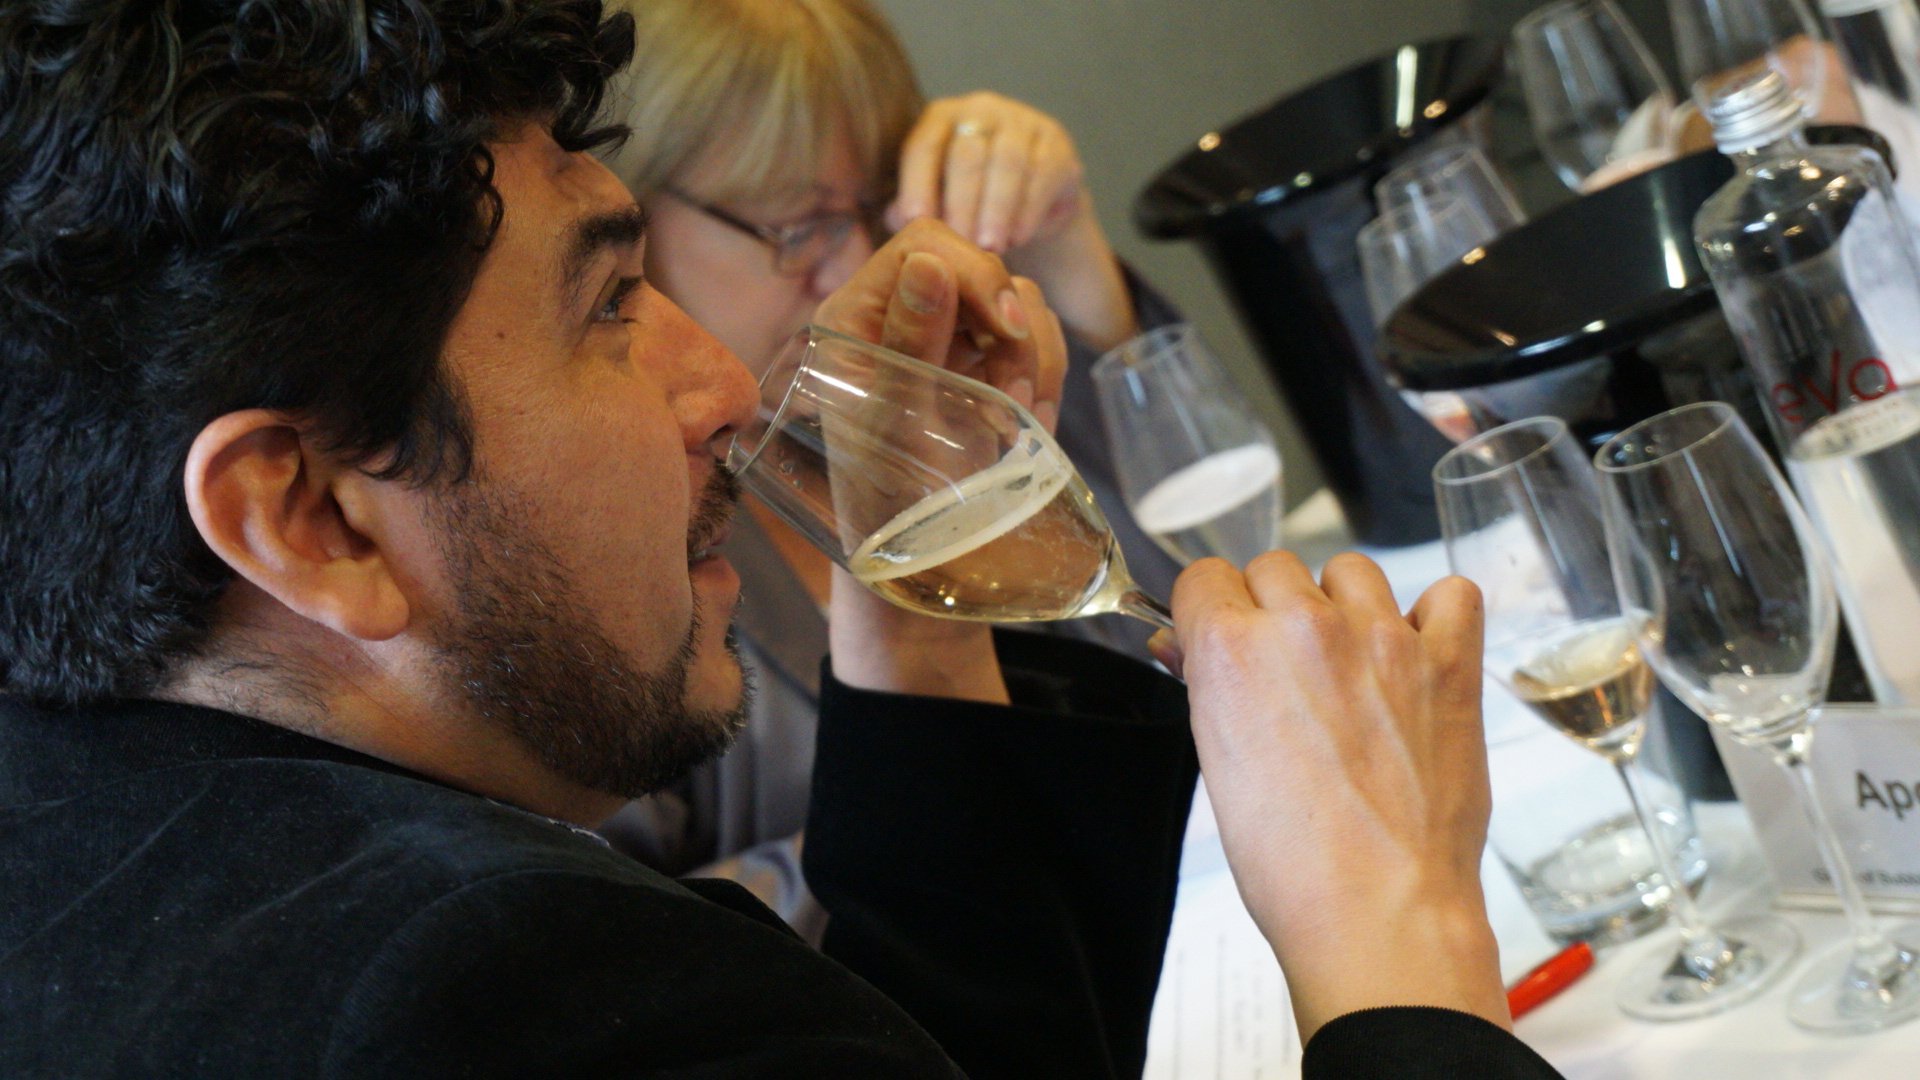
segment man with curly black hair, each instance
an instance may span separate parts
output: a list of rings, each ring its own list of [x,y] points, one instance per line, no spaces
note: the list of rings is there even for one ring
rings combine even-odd
[[[715,450],[752,417],[758,395],[749,373],[642,278],[646,218],[590,150],[618,134],[593,124],[607,78],[628,59],[633,29],[587,0],[11,0],[0,13],[0,893],[0,1076],[624,1074],[1123,1075],[1139,1071],[1196,757],[1179,684],[1093,648],[912,616],[838,582],[807,856],[810,881],[833,917],[822,956],[733,885],[666,879],[610,851],[585,828],[727,745],[745,692],[726,638],[739,580],[716,555],[735,496]],[[1241,888],[1288,966],[1313,1069],[1378,1059],[1380,1031],[1423,1041],[1423,1068],[1492,1061],[1543,1069],[1509,1038],[1476,872],[1486,808],[1477,718],[1479,609],[1470,585],[1446,583],[1404,617],[1371,563],[1338,560],[1317,585],[1289,555],[1236,571],[1216,561],[1190,570],[1175,594],[1193,721]],[[938,224],[917,224],[889,242],[817,314],[822,323],[941,362],[963,340],[1010,391],[1047,405],[1059,394],[1064,343],[1036,288]]]

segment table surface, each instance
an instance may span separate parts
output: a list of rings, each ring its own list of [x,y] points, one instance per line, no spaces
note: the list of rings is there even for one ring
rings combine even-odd
[[[1519,1021],[1516,1032],[1572,1080],[1693,1080],[1920,1076],[1920,1021],[1868,1036],[1825,1037],[1804,1032],[1785,1019],[1786,992],[1809,961],[1845,939],[1845,921],[1836,912],[1778,909],[1748,821],[1738,804],[1698,804],[1695,814],[1713,866],[1700,901],[1709,919],[1773,909],[1799,930],[1803,950],[1785,979],[1757,998],[1722,1014],[1684,1022],[1652,1023],[1629,1019],[1612,1002],[1619,975],[1652,953],[1674,947],[1678,935],[1667,928],[1601,953],[1591,973]],[[1298,1075],[1300,1049],[1279,967],[1239,901],[1225,862],[1203,784],[1190,820],[1175,917],[1149,1038],[1148,1080],[1204,1078],[1271,1080]],[[1501,946],[1503,973],[1511,980],[1552,954],[1556,946],[1542,933],[1507,874],[1489,857],[1482,866],[1491,920]],[[1288,546],[1315,567],[1349,544],[1332,498],[1324,490],[1287,517]],[[1444,553],[1437,543],[1408,548],[1364,551],[1381,563],[1404,606],[1447,571]],[[1488,709],[1525,707],[1489,694]]]

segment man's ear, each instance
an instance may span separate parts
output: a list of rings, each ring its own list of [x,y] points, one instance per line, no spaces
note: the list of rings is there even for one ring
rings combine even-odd
[[[304,430],[286,415],[256,408],[227,414],[209,423],[194,440],[185,465],[184,488],[191,519],[204,541],[233,571],[295,613],[350,638],[372,641],[391,639],[407,627],[410,607],[380,546],[340,501],[341,488],[377,481],[320,453]],[[363,508],[370,500],[349,499]]]

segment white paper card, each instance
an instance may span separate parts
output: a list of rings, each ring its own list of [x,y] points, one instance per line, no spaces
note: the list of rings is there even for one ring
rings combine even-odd
[[[1920,709],[1885,709],[1869,705],[1831,705],[1817,715],[1809,761],[1823,807],[1853,865],[1864,892],[1877,909],[1905,912],[1920,911]],[[1712,732],[1735,788],[1753,822],[1765,858],[1786,903],[1832,908],[1838,901],[1789,776],[1763,751],[1743,746],[1717,728]]]
[[[1272,951],[1243,907],[1230,875],[1225,871],[1183,880],[1150,1025],[1148,1053],[1143,1080],[1281,1080],[1299,1076],[1301,1048],[1283,976]]]

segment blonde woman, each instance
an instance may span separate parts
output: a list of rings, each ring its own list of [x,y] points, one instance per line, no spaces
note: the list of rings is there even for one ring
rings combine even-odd
[[[1074,143],[1060,123],[1033,107],[987,91],[925,102],[897,36],[867,0],[624,0],[637,25],[637,53],[612,99],[634,132],[609,162],[652,215],[646,270],[656,285],[751,366],[761,366],[867,258],[885,234],[916,218],[937,217],[1040,285],[1066,331],[1072,352],[1057,435],[1108,511],[1135,577],[1164,596],[1178,569],[1131,524],[1114,484],[1086,369],[1100,353],[1175,315],[1122,269],[1097,221]],[[726,551],[746,582],[740,636],[758,691],[746,731],[728,757],[675,789],[635,805],[607,829],[615,842],[662,869],[679,874],[715,860],[806,933],[821,927],[799,875],[797,834],[804,825],[831,564],[750,499]],[[1057,627],[1144,655],[1144,633],[1096,619]]]

